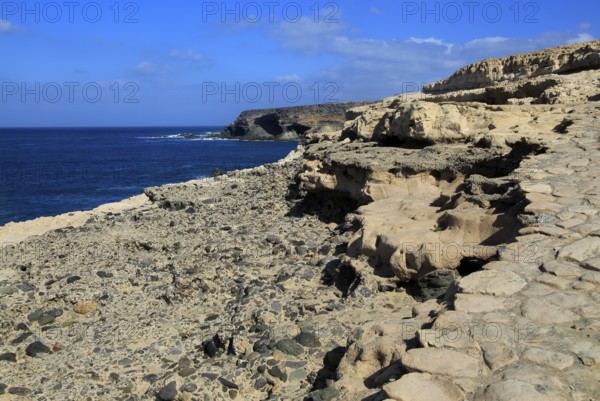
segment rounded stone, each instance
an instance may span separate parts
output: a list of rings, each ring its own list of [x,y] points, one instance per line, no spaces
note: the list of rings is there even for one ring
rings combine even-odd
[[[389,398],[399,401],[428,401],[432,400],[439,401],[458,401],[463,400],[465,395],[459,387],[447,379],[440,378],[426,373],[410,373],[403,376],[398,380],[384,386],[384,391]]]

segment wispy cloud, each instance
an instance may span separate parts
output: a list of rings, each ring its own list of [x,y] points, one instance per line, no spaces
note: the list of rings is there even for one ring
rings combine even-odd
[[[569,44],[572,44],[584,42],[591,41],[595,39],[591,34],[587,33],[579,33],[577,37],[570,39],[566,42]]]
[[[0,20],[0,33],[20,32],[24,32],[26,30],[25,29],[19,26],[13,25],[10,21],[4,20]]]
[[[301,81],[301,79],[300,75],[296,74],[292,74],[288,75],[278,76],[274,78],[274,81],[279,82],[297,82]]]
[[[509,39],[505,37],[493,36],[495,37],[488,37],[476,39],[470,41],[465,44],[465,47],[472,47],[489,46],[493,46],[500,43],[507,41]]]
[[[438,46],[442,46],[446,47],[447,51],[446,50],[447,55],[451,50],[454,45],[455,44],[449,43],[445,43],[443,40],[431,37],[427,38],[421,38],[411,37],[407,42],[411,43],[420,44],[433,44]]]
[[[201,61],[205,58],[204,57],[203,55],[193,50],[182,51],[178,49],[173,49],[170,54],[169,57],[173,59],[187,61],[192,61],[196,62]]]
[[[150,75],[148,76],[157,75],[163,75],[172,73],[174,71],[169,65],[165,64],[160,65],[150,62],[145,61],[138,64],[131,69],[133,73],[141,75]]]
[[[593,40],[589,33],[546,33],[533,38],[511,38],[500,36],[483,37],[461,42],[451,43],[441,38],[431,37],[422,38],[413,37],[403,40],[393,39],[385,40],[365,38],[357,38],[349,28],[339,24],[332,26],[325,24],[316,24],[311,21],[304,20],[296,24],[286,24],[276,28],[274,37],[282,48],[296,52],[301,56],[310,57],[316,54],[322,55],[335,56],[338,61],[334,64],[305,78],[310,80],[314,79],[323,82],[336,82],[340,88],[340,95],[344,100],[357,99],[377,99],[400,92],[409,82],[423,84],[445,77],[464,65],[487,58],[507,56],[565,44]]]
[[[383,14],[383,11],[377,7],[375,6],[371,6],[369,9],[369,13],[376,15],[380,15]]]
[[[272,31],[272,35],[280,44],[283,48],[300,52],[309,55],[317,54],[327,50],[327,39],[338,37],[345,28],[343,24],[339,23],[332,24],[328,23],[316,23],[311,17],[303,17],[296,23],[281,23]]]
[[[124,39],[114,40],[108,40],[105,38],[101,36],[97,36],[92,39],[92,41],[95,45],[111,49],[118,48],[124,46],[128,43],[128,41]]]

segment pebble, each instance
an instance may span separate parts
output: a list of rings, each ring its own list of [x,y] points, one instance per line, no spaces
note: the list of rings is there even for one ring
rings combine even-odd
[[[40,354],[50,354],[52,353],[51,349],[41,342],[37,341],[32,343],[26,348],[26,354],[31,357],[35,357],[39,355]]]
[[[300,344],[293,340],[289,339],[283,339],[278,341],[276,345],[278,349],[282,351],[285,354],[294,356],[298,356],[304,353],[304,348]]]
[[[81,315],[86,315],[97,311],[98,310],[98,306],[96,303],[92,302],[86,302],[82,303],[79,303],[74,306],[73,309],[74,312]]]
[[[159,400],[166,401],[170,401],[175,400],[175,399],[177,395],[177,384],[175,381],[171,381],[166,385],[159,391],[158,396]]]
[[[14,353],[8,352],[6,353],[0,354],[0,361],[15,362],[16,362],[16,354]]]
[[[231,389],[239,390],[239,386],[233,382],[223,377],[221,377],[217,380],[224,386]]]
[[[321,344],[318,338],[314,332],[305,332],[303,331],[295,337],[295,339],[300,345],[311,348],[317,348],[321,346]]]
[[[11,387],[7,389],[9,394],[22,396],[30,394],[33,391],[29,388],[25,387]]]
[[[288,376],[284,369],[283,369],[278,365],[267,370],[270,375],[279,379],[283,382],[285,382],[288,380]]]

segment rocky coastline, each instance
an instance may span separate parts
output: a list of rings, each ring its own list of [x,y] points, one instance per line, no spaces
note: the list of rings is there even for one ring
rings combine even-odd
[[[600,112],[600,40],[472,64],[419,93],[401,95],[347,109],[342,126],[320,117],[307,124],[298,150],[276,163],[197,181],[147,188],[144,200],[126,207],[100,210],[85,216],[85,221],[62,221],[6,242],[0,250],[0,399],[13,400],[269,400],[420,401],[595,400],[600,390]],[[276,121],[282,133],[291,131],[295,113],[284,116],[279,109]],[[240,116],[232,128],[272,113],[261,111]]]
[[[226,139],[296,141],[316,133],[325,133],[338,131],[342,129],[346,120],[346,112],[351,108],[368,104],[370,102],[347,102],[345,103],[332,103],[302,106],[295,106],[282,108],[249,110],[241,113],[232,124],[226,127],[224,131],[215,136]]]

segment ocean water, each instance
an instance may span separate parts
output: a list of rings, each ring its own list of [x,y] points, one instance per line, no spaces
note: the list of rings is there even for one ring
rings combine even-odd
[[[217,131],[224,127],[202,127],[104,128],[0,129],[0,226],[12,221],[16,222],[78,210],[88,210],[105,203],[118,201],[131,196],[141,194],[146,187],[185,181],[209,176],[217,167],[223,171],[252,167],[278,160],[295,148],[297,144],[293,142],[248,142],[233,140],[220,140],[207,138],[206,134]]]

